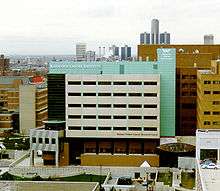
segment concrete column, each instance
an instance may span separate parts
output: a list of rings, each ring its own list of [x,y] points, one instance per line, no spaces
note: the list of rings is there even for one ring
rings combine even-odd
[[[55,151],[55,164],[58,168],[59,164],[59,156],[58,151]]]
[[[30,155],[30,165],[33,166],[34,166],[34,150],[31,150]]]
[[[220,164],[220,149],[217,149],[217,164]]]

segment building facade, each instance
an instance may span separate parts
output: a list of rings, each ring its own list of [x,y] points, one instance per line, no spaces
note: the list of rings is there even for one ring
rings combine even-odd
[[[19,113],[20,129],[20,133],[24,135],[29,135],[29,133],[30,129],[43,127],[44,125],[43,121],[47,120],[48,116],[47,105],[48,105],[47,96],[47,88],[43,88],[39,89],[34,85],[21,85],[19,88]]]
[[[19,126],[22,129],[21,123],[26,123],[23,119],[30,120],[27,114],[33,113],[32,121],[33,120],[34,127],[38,127],[42,126],[42,121],[47,119],[47,90],[46,85],[31,85],[31,80],[29,77],[19,76],[2,76],[0,79],[0,123],[5,125],[0,125],[1,130],[14,130],[19,133]],[[25,111],[18,118],[19,109],[25,108],[30,102],[34,105],[31,111],[27,106]],[[34,89],[32,98],[30,95],[31,89]],[[28,131],[24,134],[28,135],[29,133]],[[29,88],[25,90],[23,87]]]
[[[138,45],[138,56],[142,61],[150,60],[152,61],[157,60],[157,48],[176,48],[176,136],[195,136],[197,119],[196,118],[196,110],[197,88],[197,70],[202,69],[210,69],[211,60],[216,60],[220,55],[220,45]]]
[[[79,61],[85,61],[86,59],[86,44],[84,43],[80,43],[76,44],[76,60]]]
[[[9,59],[4,57],[4,55],[0,55],[0,76],[3,75],[5,75],[7,70],[9,69],[9,65],[10,61]]]
[[[204,44],[209,44],[210,45],[214,44],[214,35],[210,34],[206,35],[204,35]]]
[[[77,161],[82,165],[125,165],[125,160],[127,166],[133,165],[136,166],[140,165],[143,160],[148,160],[152,166],[159,166],[159,157],[156,153],[156,148],[160,142],[160,136],[175,136],[175,49],[158,49],[158,62],[133,62],[132,64],[125,62],[117,62],[113,63],[105,62],[80,63],[74,62],[51,62],[49,66],[48,83],[48,97],[49,119],[57,119],[66,121],[66,137],[68,141],[70,150],[70,163],[77,163]]]
[[[123,47],[121,47],[121,60],[130,60],[131,58],[131,47],[129,47],[126,45]]]
[[[141,33],[140,36],[140,44],[150,44],[150,39],[151,41],[150,37],[150,33],[144,32],[145,33]]]
[[[170,33],[164,32],[165,33],[161,33],[160,36],[160,44],[170,44]]]
[[[211,70],[198,70],[197,75],[197,129],[219,129],[220,131],[220,62],[218,61],[212,61],[212,66]]]
[[[151,22],[151,44],[159,44],[159,20],[157,19],[153,19]]]

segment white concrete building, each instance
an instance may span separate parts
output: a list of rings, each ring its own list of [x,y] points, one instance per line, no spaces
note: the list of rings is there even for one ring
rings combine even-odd
[[[196,159],[201,160],[201,150],[215,150],[216,152],[216,159],[218,163],[220,160],[220,131],[218,130],[197,130],[196,135]]]
[[[66,137],[77,137],[84,138],[88,137],[103,138],[160,138],[160,74],[144,75],[131,75],[127,74],[121,75],[76,75],[66,74],[66,80],[65,84],[66,88]]]

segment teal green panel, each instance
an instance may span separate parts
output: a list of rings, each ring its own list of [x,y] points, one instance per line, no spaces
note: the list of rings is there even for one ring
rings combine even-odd
[[[158,58],[156,62],[66,62],[60,61],[62,62],[49,62],[49,73],[78,74],[98,75],[121,74],[121,75],[126,74],[160,74],[160,128],[161,136],[175,136],[175,97],[176,89],[175,91],[176,83],[176,54],[175,49],[158,49],[157,52]],[[123,67],[123,72],[121,71]]]

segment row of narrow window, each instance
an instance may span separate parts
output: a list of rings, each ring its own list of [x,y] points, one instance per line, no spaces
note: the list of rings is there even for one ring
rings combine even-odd
[[[44,143],[47,144],[49,144],[49,138],[43,138],[39,137],[38,139],[38,143],[41,143],[39,144],[43,143],[43,139],[44,139]],[[32,137],[32,143],[36,143],[37,142],[37,138],[36,137]],[[52,144],[56,144],[56,139],[54,138],[52,138],[51,141]]]
[[[96,108],[94,107],[103,108],[109,108],[113,107],[114,108],[143,108],[141,107],[148,108],[157,108],[157,104],[143,104],[145,105],[137,104],[127,104],[129,105],[125,104],[68,104],[68,107],[87,107],[85,108],[89,107]]]
[[[68,129],[71,130],[97,130],[97,129],[100,130],[112,130],[112,129],[116,131],[127,131],[127,127],[106,127],[108,126],[104,127],[100,127],[96,128],[95,126],[82,126],[84,127],[78,126],[68,126]],[[144,128],[140,127],[128,127],[128,130],[131,131],[142,131],[142,129],[145,131],[157,131],[158,128],[156,127],[142,127]]]
[[[112,117],[111,115],[97,115],[99,116],[93,115],[68,115],[68,118],[71,119],[82,119],[80,118],[87,119],[97,119],[95,118],[102,119],[112,119]],[[128,119],[142,119],[142,116],[133,116],[119,115],[115,115],[117,116],[113,116],[113,119],[127,119],[128,116]],[[157,116],[143,116],[143,119],[151,119],[156,120],[157,118]]]
[[[125,93],[74,93],[70,92],[69,94],[68,92],[68,96],[113,96],[111,95],[116,96],[122,97],[120,96],[128,96],[126,95],[133,97],[141,97],[143,95],[145,97],[157,97],[157,93],[143,93],[145,94],[139,93],[127,93],[129,94]]]
[[[212,114],[215,115],[220,115],[220,111],[213,111]],[[204,111],[204,115],[211,115],[211,112],[209,111]]]
[[[204,94],[211,94],[211,91],[204,91]],[[220,94],[220,91],[213,91],[213,94]]]
[[[220,81],[213,81],[206,80],[205,79],[204,84],[211,84],[212,81],[212,85],[213,84],[220,84]]]
[[[129,82],[123,81],[115,81],[117,82],[113,82],[113,84],[114,85],[128,85],[126,84],[131,85],[144,85],[142,84],[147,85],[157,85],[157,82],[155,81],[149,81],[142,83],[144,82],[136,81]],[[82,81],[84,82],[78,81],[68,81],[68,85],[83,85],[81,84],[86,85],[96,85],[96,81]],[[112,82],[108,81],[99,81],[98,83],[97,81],[98,85],[112,85],[112,83]]]
[[[212,125],[220,125],[220,121],[214,121],[213,120]],[[209,121],[204,121],[204,125],[211,125],[211,122]]]

